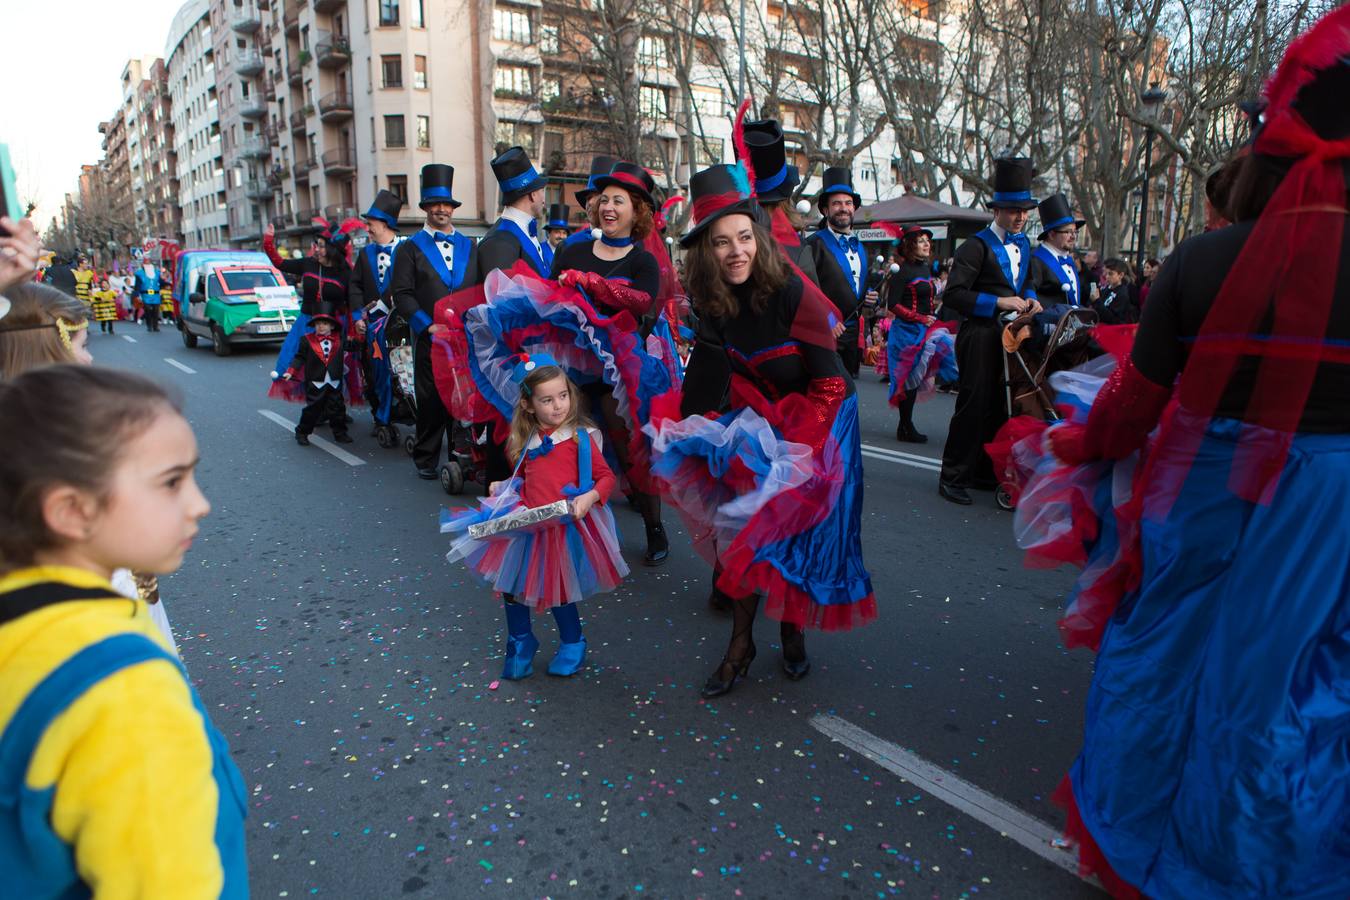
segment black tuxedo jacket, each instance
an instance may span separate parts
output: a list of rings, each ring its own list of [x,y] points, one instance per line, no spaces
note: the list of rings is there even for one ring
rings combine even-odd
[[[815,280],[821,290],[838,308],[846,326],[845,331],[839,336],[838,343],[841,348],[857,346],[859,325],[858,316],[861,302],[852,284],[851,273],[844,271],[825,241],[832,239],[820,232],[815,232],[803,243],[803,256],[809,256]],[[867,267],[865,251],[860,255],[862,266]]]
[[[459,288],[472,285],[477,264],[475,248],[471,239],[460,243],[467,246],[467,253],[462,252],[460,247],[456,248],[455,269],[465,274],[458,286],[448,286],[442,278],[438,267],[433,265],[424,253],[420,244],[410,239],[401,242],[395,255],[392,282],[392,295],[396,310],[407,320],[415,334],[420,336],[431,323],[436,302]]]
[[[492,271],[499,269],[509,271],[519,259],[523,259],[544,278],[548,278],[550,273],[547,269],[539,270],[530,254],[526,254],[518,238],[512,229],[504,228],[499,219],[479,242],[476,249],[476,264],[473,276],[473,284],[482,283]],[[541,240],[541,246],[546,246],[546,241]]]

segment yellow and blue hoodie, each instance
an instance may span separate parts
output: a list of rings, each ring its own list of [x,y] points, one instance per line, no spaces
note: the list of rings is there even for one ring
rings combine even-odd
[[[90,572],[66,567],[39,567],[12,572],[0,578],[0,877],[4,895],[37,900],[91,896],[104,900],[127,898],[247,898],[248,892],[244,838],[245,790],[222,735],[213,727],[185,673],[153,623],[145,603],[118,596],[104,579]]]

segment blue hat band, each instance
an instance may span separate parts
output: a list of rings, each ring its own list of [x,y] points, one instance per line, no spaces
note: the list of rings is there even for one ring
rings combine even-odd
[[[789,169],[788,165],[785,164],[778,173],[767,178],[760,179],[756,178],[756,188],[757,192],[771,191],[779,187],[786,179]]]
[[[392,228],[396,228],[398,223],[396,218],[373,206],[365,213],[364,217],[370,219],[375,219],[383,222]]]
[[[1066,224],[1075,223],[1077,222],[1072,215],[1047,223],[1043,223],[1042,230],[1048,232]]]
[[[549,220],[545,227],[549,229],[566,229],[570,227],[568,222],[563,220]]]
[[[856,193],[852,186],[844,184],[836,184],[824,188],[821,192],[822,196],[826,196],[830,194],[839,193],[846,193],[851,195]]]
[[[503,192],[514,192],[538,180],[540,177],[534,168],[531,165],[526,171],[518,175],[505,180],[499,180],[499,186]]]
[[[1028,189],[1023,191],[996,191],[993,193],[992,202],[999,203],[1020,202],[1033,200],[1031,193]]]
[[[434,186],[429,188],[424,188],[421,195],[421,202],[426,202],[436,200],[453,200],[451,189],[447,186]]]

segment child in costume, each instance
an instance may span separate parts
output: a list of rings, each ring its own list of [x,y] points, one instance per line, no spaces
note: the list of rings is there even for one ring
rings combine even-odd
[[[0,383],[0,419],[13,425],[0,435],[0,616],[0,807],[0,851],[5,897],[117,896],[195,898],[244,898],[248,891],[243,823],[246,799],[242,779],[195,691],[142,601],[118,595],[109,580],[117,568],[167,574],[178,568],[209,505],[192,478],[198,452],[190,427],[165,392],[149,379],[113,370],[63,364],[35,369]]]
[[[570,515],[478,538],[467,533],[456,539],[447,557],[451,562],[461,560],[504,596],[508,635],[503,679],[517,680],[532,675],[532,659],[540,644],[531,631],[531,609],[551,609],[559,628],[560,646],[548,669],[551,675],[571,676],[583,665],[586,647],[576,603],[590,595],[615,589],[629,571],[621,556],[613,516],[606,503],[617,481],[603,457],[600,433],[580,412],[578,389],[552,356],[521,356],[513,369],[519,393],[506,450],[518,476],[494,486],[479,510],[461,510],[445,519],[441,532],[464,532],[471,526],[521,510],[569,500]]]
[[[92,304],[94,317],[99,323],[101,332],[113,334],[117,317],[118,293],[111,289],[109,278],[100,279],[99,288],[92,293]]]
[[[329,311],[315,312],[310,321],[315,331],[304,336],[288,369],[281,377],[283,381],[299,381],[303,383],[306,404],[295,432],[296,442],[302,446],[310,445],[308,437],[320,422],[326,420],[330,422],[337,443],[351,443],[352,439],[348,433],[343,390],[346,380],[345,351],[352,348],[342,338],[340,320]]]

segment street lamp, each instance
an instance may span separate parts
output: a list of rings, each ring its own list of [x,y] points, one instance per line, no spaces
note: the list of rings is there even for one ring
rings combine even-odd
[[[1148,90],[1141,93],[1140,98],[1147,118],[1145,154],[1143,164],[1142,195],[1140,209],[1139,235],[1136,256],[1136,272],[1142,272],[1148,237],[1148,209],[1150,190],[1150,179],[1149,170],[1151,162],[1154,133],[1153,124],[1156,120],[1158,111],[1167,95],[1159,86],[1159,82],[1152,81]]]

